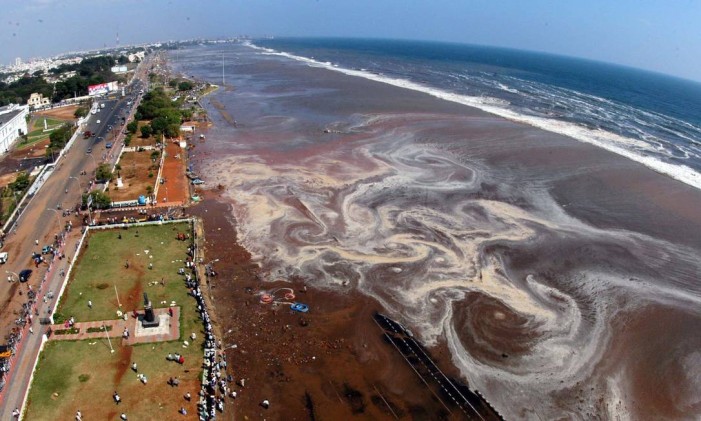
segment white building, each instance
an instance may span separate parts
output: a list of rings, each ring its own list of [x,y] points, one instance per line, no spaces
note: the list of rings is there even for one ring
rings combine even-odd
[[[26,134],[28,130],[26,118],[28,114],[28,107],[15,104],[11,104],[0,108],[0,153],[7,153],[11,145],[18,139],[20,135]]]
[[[40,93],[32,93],[27,101],[27,105],[32,108],[37,108],[44,107],[50,105],[50,99],[48,98],[44,98],[42,94]]]
[[[133,62],[137,60],[141,61],[143,60],[145,56],[145,52],[144,51],[140,51],[133,54],[131,54],[128,56],[128,60],[131,62]]]
[[[116,74],[122,74],[127,72],[128,71],[127,66],[123,65],[117,65],[119,66],[115,66],[111,67],[111,71]]]

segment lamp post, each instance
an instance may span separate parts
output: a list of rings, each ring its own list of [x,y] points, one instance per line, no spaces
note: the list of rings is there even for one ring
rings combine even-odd
[[[205,265],[205,272],[206,282],[210,298],[210,299],[214,300],[214,299],[211,293],[211,284],[209,280],[210,276],[211,269],[211,265],[219,261],[219,259],[214,259]]]
[[[91,154],[93,153],[88,153],[90,154],[87,154],[93,161],[94,166],[97,167],[97,163],[93,155]]]
[[[55,212],[57,216],[57,220],[59,228],[59,234],[62,230],[61,221],[61,216],[58,210],[56,209],[48,208],[45,210]]]
[[[77,181],[79,187],[79,191],[82,192],[82,186],[79,178],[74,176],[69,176],[69,179],[73,179]]]

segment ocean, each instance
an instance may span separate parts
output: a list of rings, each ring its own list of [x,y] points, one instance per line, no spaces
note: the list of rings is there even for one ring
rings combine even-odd
[[[499,48],[445,43],[406,41],[332,39],[265,39],[253,41],[252,45],[267,49],[268,53],[292,57],[313,64],[430,93],[439,97],[469,105],[506,118],[572,137],[580,141],[590,143],[631,159],[697,188],[701,188],[701,83],[626,67],[574,58]]]
[[[324,39],[263,39],[237,43],[192,46],[169,54],[170,64],[180,73],[223,86],[202,100],[212,125],[189,153],[191,167],[206,180],[218,219],[230,221],[236,232],[211,245],[218,261],[217,301],[241,299],[222,328],[234,332],[238,347],[251,352],[234,356],[247,370],[260,370],[252,383],[279,377],[266,371],[271,361],[318,361],[312,365],[280,364],[289,381],[275,383],[276,396],[267,396],[291,418],[309,417],[309,401],[319,419],[349,419],[359,407],[342,403],[346,384],[365,399],[364,415],[373,419],[395,419],[371,398],[379,391],[403,413],[426,419],[445,418],[444,409],[425,389],[403,359],[388,349],[371,317],[375,309],[405,324],[446,370],[486,396],[507,419],[593,419],[698,418],[701,414],[701,335],[692,334],[701,330],[701,181],[701,84],[652,73],[571,58],[492,48],[427,42]],[[255,299],[256,292],[274,294],[282,288],[291,288],[310,309],[304,329],[284,311],[269,309]],[[225,255],[234,241],[251,257],[243,263]],[[237,264],[256,266],[256,276],[235,273]],[[319,354],[333,340],[342,340],[332,352]],[[247,336],[253,323],[262,330]]]

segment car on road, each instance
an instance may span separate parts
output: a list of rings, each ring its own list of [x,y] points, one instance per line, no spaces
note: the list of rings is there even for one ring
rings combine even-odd
[[[25,269],[19,272],[19,278],[20,282],[27,282],[29,279],[32,273],[32,270],[30,269]]]
[[[7,262],[8,258],[8,252],[1,252],[0,255],[0,264],[4,264]]]
[[[105,148],[110,149],[108,148],[112,148],[113,144],[111,142],[107,142],[105,145]]]
[[[205,181],[198,178],[196,178],[191,181],[192,186],[193,185],[200,185],[205,183]]]
[[[101,122],[102,121],[98,120],[97,119],[96,124],[100,124]]]

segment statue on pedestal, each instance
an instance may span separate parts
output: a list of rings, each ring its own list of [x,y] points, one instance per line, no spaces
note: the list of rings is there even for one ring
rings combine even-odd
[[[143,295],[144,297],[144,309],[145,313],[143,319],[141,320],[143,328],[155,327],[159,326],[159,319],[155,317],[152,307],[152,305],[145,291]]]

